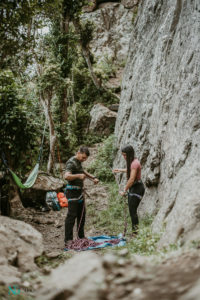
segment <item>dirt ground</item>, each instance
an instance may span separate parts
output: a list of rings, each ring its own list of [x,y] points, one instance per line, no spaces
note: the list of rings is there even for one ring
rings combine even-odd
[[[64,246],[64,229],[65,219],[67,214],[68,208],[63,208],[59,211],[55,211],[51,210],[47,212],[43,212],[32,208],[28,208],[24,209],[21,205],[16,208],[15,206],[15,217],[31,225],[41,233],[43,237],[44,243],[44,248],[46,253],[54,251],[63,252]],[[95,186],[91,180],[85,179],[84,185],[87,195],[85,194],[86,215],[85,234],[87,236],[92,236],[99,235],[103,234],[100,229],[94,226],[95,222],[87,213],[87,207],[92,204],[94,209],[98,211],[106,209],[107,203],[108,194],[107,187],[101,182]],[[99,146],[90,149],[91,154],[88,159],[83,165],[85,169],[95,158],[99,147]],[[75,223],[74,232],[74,239],[77,235],[76,224]],[[14,205],[14,200],[11,204]]]

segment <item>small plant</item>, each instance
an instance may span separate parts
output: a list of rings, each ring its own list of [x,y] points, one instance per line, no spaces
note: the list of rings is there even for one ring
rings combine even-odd
[[[94,207],[89,207],[89,213],[92,218],[92,214],[94,211],[95,221],[95,227],[100,228],[104,234],[112,235],[116,236],[124,233],[125,218],[127,223],[127,231],[126,235],[127,241],[126,247],[129,251],[129,253],[145,255],[150,255],[158,253],[157,247],[157,243],[160,239],[160,235],[152,233],[152,228],[153,216],[147,216],[140,220],[139,224],[138,233],[136,237],[131,237],[132,232],[132,228],[131,221],[128,209],[128,202],[126,197],[121,197],[119,194],[119,189],[118,185],[114,182],[107,184],[109,190],[109,194],[108,205],[106,209],[102,211],[97,214]],[[117,251],[121,249],[121,247],[117,247],[112,249]],[[126,213],[126,218],[124,217]]]
[[[58,257],[54,258],[50,258],[48,257],[44,254],[40,256],[35,259],[35,262],[39,268],[43,268],[44,266],[48,266],[52,268],[56,268],[57,267],[62,263],[68,259],[72,257],[72,253],[71,253],[63,252],[65,253],[61,253]]]
[[[132,22],[133,25],[137,16],[138,11],[138,7],[136,6],[133,11]]]
[[[152,217],[147,217],[141,220],[140,221],[137,236],[132,239],[128,244],[128,248],[131,253],[135,253],[143,255],[150,255],[158,253],[157,248],[157,244],[160,238],[160,234],[155,234],[152,232],[152,228],[151,226],[153,219]]]
[[[113,160],[115,155],[115,151],[114,142],[115,138],[114,135],[111,135],[105,140],[103,145],[100,149],[97,156],[97,159],[89,166],[88,171],[94,174],[101,180],[103,181],[110,182],[114,180],[114,175],[113,177],[112,170]]]
[[[116,75],[117,68],[115,64],[114,66],[113,59],[108,57],[108,55],[105,55],[99,64],[97,68],[97,69],[101,69],[105,77],[104,79],[109,79],[109,77],[115,77]]]
[[[87,133],[83,134],[83,140],[85,145],[90,146],[91,146],[97,143],[101,143],[105,138],[101,136],[99,136],[92,132]]]

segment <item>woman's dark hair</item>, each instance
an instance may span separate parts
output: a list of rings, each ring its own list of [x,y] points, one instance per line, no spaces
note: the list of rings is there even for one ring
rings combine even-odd
[[[127,145],[125,146],[121,149],[122,153],[125,153],[126,155],[127,171],[127,179],[129,179],[131,170],[131,164],[135,157],[135,152],[132,146],[131,145]]]

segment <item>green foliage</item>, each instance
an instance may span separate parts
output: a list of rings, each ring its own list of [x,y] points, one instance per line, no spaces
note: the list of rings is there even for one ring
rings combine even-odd
[[[54,21],[53,21],[50,27],[50,34],[46,36],[46,42],[48,49],[51,49],[54,56],[56,60],[60,65],[62,76],[65,77],[69,76],[72,67],[75,62],[76,62],[77,58],[77,46],[78,38],[74,31],[74,29],[69,23],[69,28],[67,33],[61,30],[60,24],[60,20],[58,19]]]
[[[42,75],[39,77],[38,78],[38,88],[40,92],[48,94],[47,95],[47,97],[50,96],[50,99],[52,95],[53,97],[53,91],[56,90],[61,90],[59,89],[63,86],[66,86],[68,82],[64,80],[61,76],[60,67],[59,65],[50,61],[48,63],[48,60],[44,67]]]
[[[160,235],[156,234],[153,233],[152,230],[151,226],[153,219],[152,217],[147,217],[141,220],[140,219],[138,234],[130,240],[128,244],[128,248],[131,253],[136,253],[142,255],[150,255],[155,254],[158,252],[157,248],[157,244],[160,238]]]
[[[10,166],[17,168],[21,166],[25,167],[25,164],[32,164],[31,158],[32,159],[35,157],[34,148],[36,148],[36,140],[38,132],[37,124],[34,123],[34,113],[32,103],[23,99],[18,96],[18,91],[19,87],[16,83],[13,76],[12,72],[8,71],[0,72],[0,133],[1,137],[0,144],[0,148],[3,149],[8,159]],[[26,156],[29,151],[28,159]],[[30,157],[30,151],[32,152]],[[26,169],[24,167],[24,172]]]
[[[34,43],[34,32],[33,28],[39,28],[42,24],[45,15],[51,16],[52,12],[57,12],[60,5],[61,0],[47,0],[43,1],[33,0],[12,0],[14,1],[1,0],[0,5],[0,14],[1,18],[0,35],[1,44],[0,45],[0,64],[1,68],[5,68],[13,64],[13,58],[23,50],[28,51]]]
[[[108,105],[116,102],[116,98],[114,97],[110,91],[101,90],[97,89],[92,80],[85,61],[82,57],[79,57],[79,58],[76,64],[73,69],[73,77],[74,85],[73,83],[74,92],[74,96],[75,100],[81,102],[84,106],[87,105],[89,110],[95,103],[103,103],[106,105]],[[99,65],[99,69],[95,69],[93,70],[97,73],[96,74],[100,79],[103,72],[103,70],[102,72]]]
[[[26,161],[29,168],[33,163],[40,140],[38,136],[38,131],[43,125],[40,115],[42,110],[36,104],[39,96],[48,101],[52,113],[60,150],[61,157],[65,160],[81,144],[89,144],[100,142],[102,138],[87,132],[90,119],[89,111],[95,103],[100,102],[106,105],[117,102],[110,91],[98,90],[93,82],[89,71],[80,49],[80,41],[85,48],[92,38],[94,26],[92,22],[79,21],[83,5],[87,5],[89,1],[72,0],[47,0],[41,1],[31,0],[7,1],[3,0],[0,4],[0,13],[3,17],[0,31],[1,43],[0,50],[1,54],[0,63],[1,67],[11,66],[16,78],[12,75],[14,86],[17,82],[24,86],[13,87],[13,91],[9,86],[7,93],[10,100],[0,104],[3,112],[1,121],[6,131],[10,127],[9,137],[15,136],[13,142],[11,137],[5,148],[11,164],[24,165]],[[111,62],[106,61],[105,70],[95,72],[100,80],[105,80],[103,73],[111,74],[108,65],[112,67]],[[49,34],[40,33],[36,30],[43,28],[47,23],[50,30]],[[75,29],[69,22],[74,20],[74,24],[78,24],[79,34],[75,33]],[[44,154],[46,159],[48,155],[48,143],[46,143]],[[36,76],[35,68],[35,60],[40,74]],[[90,53],[90,60],[94,65],[94,58]],[[9,117],[5,116],[5,110],[9,110]],[[12,113],[7,107],[15,107]],[[34,62],[31,66],[27,69],[28,64]],[[27,153],[29,158],[28,163],[26,157]],[[27,119],[32,120],[27,123]],[[12,125],[10,120],[14,120]],[[3,96],[6,99],[5,92]]]
[[[71,19],[76,18],[80,16],[82,12],[82,8],[83,6],[88,4],[88,0],[64,0],[63,3],[63,8],[64,14],[68,14],[69,15]]]
[[[91,146],[97,143],[98,143],[102,142],[105,138],[104,136],[100,136],[95,134],[95,133],[90,132],[86,132],[83,136],[83,143],[81,144],[84,144],[88,146]]]
[[[89,21],[82,23],[81,26],[81,34],[80,32],[81,38],[80,36],[82,43],[85,48],[91,40],[92,40],[93,36],[94,25],[93,22]]]
[[[137,16],[138,10],[138,6],[136,6],[135,8],[134,6],[132,19],[132,23],[133,25]]]
[[[44,254],[40,256],[35,259],[35,263],[36,263],[38,267],[42,269],[44,266],[48,266],[52,268],[56,268],[57,267],[62,263],[66,261],[68,259],[72,257],[72,253],[71,253],[63,252],[65,253],[61,253],[58,257],[54,258],[50,258],[48,257]]]
[[[126,209],[127,223],[127,243],[126,247],[130,253],[137,253],[143,255],[149,255],[157,253],[157,243],[160,237],[158,234],[153,234],[151,226],[153,219],[152,217],[148,216],[140,220],[139,225],[138,233],[136,237],[131,238],[131,221],[128,209],[127,197],[121,197],[119,193],[119,188],[115,182],[108,184],[109,194],[108,205],[105,210],[99,212],[94,209],[90,205],[88,208],[88,214],[93,216],[95,219],[95,227],[100,228],[104,234],[114,235],[123,234],[124,229],[125,211]],[[117,248],[118,251],[122,248]]]
[[[102,59],[100,63],[97,65],[96,72],[98,69],[101,73],[101,78],[108,81],[109,77],[114,77],[116,76],[117,66],[114,64],[113,59],[109,58],[108,55],[105,55]]]
[[[114,159],[116,151],[116,149],[114,145],[115,143],[115,139],[114,135],[110,135],[103,143],[103,146],[100,148],[96,159],[90,166],[88,170],[90,172],[99,178],[100,180],[108,182],[114,180],[114,176],[112,172],[113,159]]]
[[[69,149],[70,153],[72,153],[79,145],[84,144],[85,144],[84,139],[84,131],[87,126],[88,120],[88,110],[81,103],[77,102],[72,105],[69,110],[69,114],[68,118],[67,129],[68,139],[70,144]]]
[[[106,210],[101,211],[96,217],[96,226],[100,228],[102,228],[102,232],[106,234],[113,235],[118,235],[119,233],[123,233],[124,217],[124,199],[126,198],[122,198],[119,194],[119,188],[115,181],[111,183],[107,184],[109,190],[109,194],[108,205],[106,209]]]

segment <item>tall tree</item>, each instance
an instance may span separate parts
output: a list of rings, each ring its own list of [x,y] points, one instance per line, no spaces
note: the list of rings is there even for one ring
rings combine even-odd
[[[14,0],[10,1],[6,0],[0,0],[0,41],[1,39],[0,48],[0,65],[1,69],[12,65],[13,57],[19,54],[23,49],[24,55],[30,47],[34,40],[34,30],[42,25],[43,20],[45,16],[51,17],[59,8],[62,0]]]

